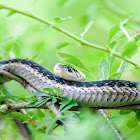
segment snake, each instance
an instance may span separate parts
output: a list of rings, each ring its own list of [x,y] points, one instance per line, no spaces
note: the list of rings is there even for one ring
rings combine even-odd
[[[72,99],[76,102],[77,102],[79,106],[90,107],[119,107],[129,105],[139,105],[140,103],[140,92],[139,83],[137,82],[122,80],[107,80],[93,81],[85,82],[82,80],[81,82],[77,81],[70,81],[62,78],[54,74],[42,66],[35,62],[27,59],[7,59],[9,60],[4,60],[0,61],[0,69],[6,71],[23,79],[33,87],[37,91],[42,93],[51,94],[50,92],[44,90],[44,88],[59,88],[61,91],[60,95],[65,97],[72,96]],[[71,71],[70,66],[68,69],[69,73]],[[81,78],[85,80],[85,77]],[[5,81],[6,82],[9,80]]]

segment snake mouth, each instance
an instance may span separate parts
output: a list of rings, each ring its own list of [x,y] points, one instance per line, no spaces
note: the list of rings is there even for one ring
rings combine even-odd
[[[58,62],[58,64],[56,64],[53,70],[54,70],[54,72],[58,77],[63,78],[63,75],[61,74],[62,72],[61,73],[62,69],[61,66]]]
[[[60,65],[56,64],[58,65],[55,65],[54,69],[54,73],[56,73],[57,71],[57,73],[61,70]]]

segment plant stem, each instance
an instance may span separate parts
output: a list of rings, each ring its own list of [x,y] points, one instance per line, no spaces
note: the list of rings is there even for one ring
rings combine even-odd
[[[133,40],[125,28],[123,24],[124,23],[120,23],[120,26],[119,26],[122,31],[130,42],[131,41]]]
[[[36,16],[29,13],[18,10],[4,5],[0,4],[0,8],[2,9],[6,9],[12,11],[16,13],[21,13],[19,14],[25,15],[29,17],[37,20],[45,24],[50,26],[60,32],[66,35],[80,43],[81,45],[85,45],[85,46],[97,49],[108,53],[112,54],[117,57],[124,60],[125,61],[126,61],[135,66],[135,68],[140,68],[140,66],[138,64],[127,57],[123,56],[119,53],[114,51],[111,49],[107,47],[99,46],[101,45],[94,44],[83,39],[82,39],[79,37],[64,29],[58,26],[51,23],[50,21],[42,19],[42,18]]]

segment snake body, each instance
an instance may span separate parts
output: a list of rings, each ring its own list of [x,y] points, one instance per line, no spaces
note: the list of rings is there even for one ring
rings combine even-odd
[[[31,85],[38,91],[43,93],[50,94],[42,89],[48,87],[52,88],[56,87],[60,89],[61,89],[61,96],[72,96],[74,101],[76,101],[80,106],[95,107],[115,107],[129,105],[136,104],[140,104],[140,90],[138,87],[139,83],[130,81],[120,80],[106,80],[100,81],[84,82],[80,82],[68,81],[57,76],[52,73],[51,72],[35,62],[25,59],[8,59],[10,60],[6,60],[0,61],[0,69],[4,70],[21,78],[25,80]]]

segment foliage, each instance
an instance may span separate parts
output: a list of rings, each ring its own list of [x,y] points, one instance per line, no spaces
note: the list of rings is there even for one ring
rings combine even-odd
[[[133,0],[127,1],[95,0],[83,1],[67,0],[47,1],[43,0],[21,1],[1,0],[0,3],[20,10],[27,11],[45,19],[52,21],[52,25],[48,26],[42,23],[12,11],[0,9],[0,57],[1,60],[15,58],[25,58],[33,60],[47,68],[48,70],[52,71],[55,64],[64,60],[64,63],[72,65],[84,72],[86,72],[87,81],[92,81],[93,77],[98,80],[103,79],[122,79],[136,81],[140,82],[139,78],[140,74],[140,70],[134,68],[139,68],[140,59],[139,58],[139,41],[140,37],[139,30],[139,7],[140,2]],[[71,97],[64,98],[60,96],[60,90],[56,88],[54,89],[49,88],[43,89],[53,94],[52,95],[48,95],[41,93],[34,93],[32,94],[22,88],[18,83],[12,81],[5,84],[7,88],[1,85],[0,100],[2,104],[5,100],[16,103],[19,102],[33,102],[27,106],[34,106],[38,107],[50,100],[55,103],[61,100],[59,110],[65,114],[63,118],[59,118],[53,114],[50,110],[36,109],[29,109],[23,110],[23,115],[19,112],[7,112],[4,110],[0,110],[0,124],[5,123],[3,128],[0,127],[0,136],[4,139],[23,139],[12,119],[15,118],[20,118],[29,125],[33,140],[42,139],[59,139],[59,137],[51,135],[49,132],[52,130],[63,139],[103,139],[111,139],[116,137],[109,125],[105,125],[106,120],[98,113],[86,109],[76,112],[68,111],[71,107],[76,106]],[[112,117],[110,121],[115,124],[127,140],[136,139],[140,139],[139,115],[140,115],[138,111],[129,111],[123,110],[119,111],[115,110],[111,110]],[[65,29],[76,35],[76,38],[70,38],[61,30],[57,31],[53,30],[54,26],[60,26]],[[90,48],[82,43],[83,38],[89,41],[98,44],[96,49]],[[68,121],[68,125],[66,129],[58,124],[57,120]],[[106,50],[101,52],[98,48],[99,45],[104,46]],[[34,126],[34,124],[29,123],[29,119],[37,122],[38,126]],[[114,56],[113,51],[119,53],[118,57]],[[38,101],[38,96],[43,98]],[[42,126],[46,130],[41,130]],[[137,62],[135,66],[134,61]]]

